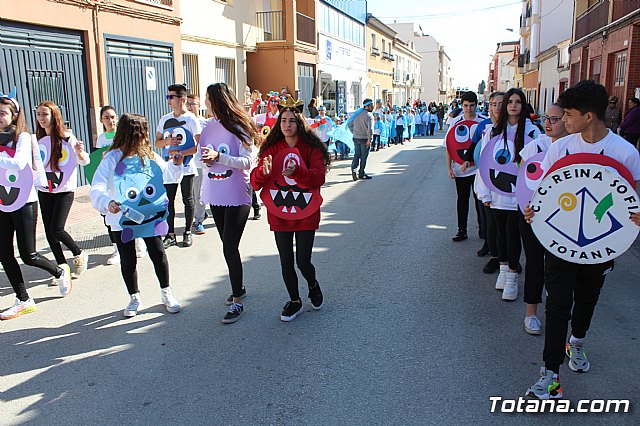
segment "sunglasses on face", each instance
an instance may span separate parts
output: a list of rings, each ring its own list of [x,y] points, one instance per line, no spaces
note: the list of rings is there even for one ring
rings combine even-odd
[[[194,106],[199,105],[199,103],[193,102],[188,102],[187,105],[190,106]]]
[[[548,121],[550,124],[554,124],[559,120],[561,120],[561,117],[557,117],[553,116],[549,117],[550,116],[544,116],[540,119],[544,122]]]
[[[168,94],[167,96],[166,94],[166,99],[169,100],[173,99],[174,98],[180,98],[181,96],[173,94]]]

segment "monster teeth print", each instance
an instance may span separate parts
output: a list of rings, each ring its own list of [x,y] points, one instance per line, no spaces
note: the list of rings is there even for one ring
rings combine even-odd
[[[281,212],[295,214],[300,210],[304,210],[307,206],[312,198],[312,194],[307,192],[295,191],[287,186],[282,186],[278,185],[278,187],[283,189],[277,190],[270,190],[271,197],[275,204],[278,208],[282,207]]]
[[[499,189],[504,192],[511,193],[515,193],[516,187],[517,175],[513,175],[509,173],[498,171],[494,169],[490,170],[491,177],[491,181],[495,187]]]
[[[4,186],[0,186],[0,205],[7,206],[11,205],[15,202],[18,197],[20,193],[20,189],[15,187],[10,187],[9,191]]]
[[[62,172],[46,172],[46,177],[47,179],[49,192],[59,187],[64,178],[64,173]]]
[[[232,176],[233,172],[232,170],[227,170],[226,172],[222,173],[209,172],[208,175],[209,179],[214,180],[224,180],[229,178]]]

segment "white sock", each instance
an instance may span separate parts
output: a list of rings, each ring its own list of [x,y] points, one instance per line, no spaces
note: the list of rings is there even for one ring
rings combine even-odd
[[[572,344],[582,345],[584,339],[580,339],[576,338],[572,335],[571,334],[570,341],[568,341]]]

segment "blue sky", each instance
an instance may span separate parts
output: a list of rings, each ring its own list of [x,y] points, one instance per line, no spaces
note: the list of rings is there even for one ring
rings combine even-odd
[[[475,91],[480,81],[487,79],[490,57],[495,51],[497,43],[503,41],[514,41],[519,39],[519,19],[522,7],[519,0],[479,0],[475,1],[465,0],[368,0],[368,11],[385,23],[393,23],[394,19],[398,22],[414,22],[420,24],[425,34],[433,36],[445,49],[452,61],[451,68],[454,79],[454,86],[467,87]],[[506,29],[511,28],[513,33]]]

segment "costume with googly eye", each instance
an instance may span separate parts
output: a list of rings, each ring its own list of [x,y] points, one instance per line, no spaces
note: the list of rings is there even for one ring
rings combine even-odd
[[[78,165],[78,160],[75,151],[74,146],[77,141],[73,136],[69,135],[67,139],[61,141],[62,147],[61,158],[57,161],[58,171],[54,168],[51,160],[52,144],[50,136],[46,136],[38,140],[41,158],[45,167],[45,171],[47,179],[47,187],[40,189],[50,193],[67,192],[71,189],[75,189],[76,185],[75,183],[77,174],[76,166]],[[87,160],[80,163],[84,166],[90,163],[87,155]]]
[[[251,204],[252,193],[249,181],[249,172],[256,164],[256,149],[253,144],[249,149],[243,145],[237,136],[225,129],[223,125],[217,120],[212,119],[202,133],[200,141],[201,147],[213,149],[219,153],[219,158],[211,166],[204,169],[204,175],[201,196],[202,201],[206,204],[217,206],[238,206]]]
[[[183,168],[179,165],[165,162],[160,156],[154,153],[153,159],[145,158],[144,163],[138,155],[122,159],[122,151],[115,149],[107,153],[96,171],[90,192],[93,205],[100,213],[106,216],[105,223],[112,227],[112,231],[122,231],[122,242],[126,243],[136,238],[142,238],[165,235],[167,231],[168,201],[166,190],[163,184],[163,174],[170,172],[179,174]],[[114,214],[109,211],[109,203],[113,200],[120,203],[122,211]],[[139,213],[145,216],[140,220],[136,221],[131,218]],[[135,215],[126,215],[129,209],[133,211]]]

